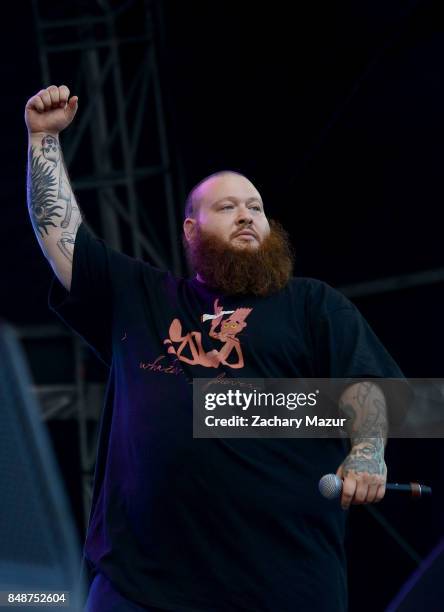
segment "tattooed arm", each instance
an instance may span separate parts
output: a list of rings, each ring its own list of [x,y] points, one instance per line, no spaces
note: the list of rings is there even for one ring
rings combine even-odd
[[[341,503],[344,509],[348,508],[351,503],[356,504],[377,502],[381,500],[385,493],[387,470],[384,458],[384,452],[388,429],[386,404],[384,395],[379,387],[371,382],[361,382],[348,387],[340,397],[339,408],[343,416],[347,417],[348,431],[351,441],[351,450],[337,471],[337,475],[343,478],[343,489]]]
[[[29,145],[28,152],[27,195],[28,208],[31,220],[36,236],[43,251],[60,281],[70,291],[72,272],[72,263],[75,239],[82,217],[70,184],[60,145],[59,134],[73,119],[77,106],[77,101],[74,97],[69,101],[69,89],[65,86],[52,86],[42,91],[28,101],[25,111],[25,118],[28,128]]]
[[[45,133],[35,133],[30,136],[28,159],[27,195],[30,218],[39,243],[44,253],[62,284],[69,290],[71,282],[72,259],[76,234],[81,221],[81,214],[70,185],[62,154],[58,136]]]

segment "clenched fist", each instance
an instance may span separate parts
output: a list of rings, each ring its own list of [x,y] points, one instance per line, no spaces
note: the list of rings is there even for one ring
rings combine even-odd
[[[78,107],[78,97],[73,95],[70,99],[70,91],[68,87],[64,85],[58,86],[52,85],[47,88],[41,90],[29,99],[25,108],[25,122],[27,126],[29,134],[40,132],[44,132],[54,134],[58,134],[68,126],[74,118]]]

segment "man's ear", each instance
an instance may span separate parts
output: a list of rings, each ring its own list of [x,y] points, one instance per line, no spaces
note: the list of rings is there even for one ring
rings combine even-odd
[[[194,232],[195,231],[196,221],[195,219],[187,217],[184,222],[183,227],[185,237],[188,242],[191,239]]]

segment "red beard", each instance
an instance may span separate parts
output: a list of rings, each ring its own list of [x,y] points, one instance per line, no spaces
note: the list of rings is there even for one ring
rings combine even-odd
[[[269,219],[270,233],[256,248],[248,246],[237,248],[211,233],[204,231],[197,223],[194,237],[188,242],[184,239],[184,245],[189,262],[194,271],[198,273],[208,286],[226,295],[232,295],[251,294],[264,297],[278,291],[286,286],[292,274],[294,262],[294,253],[287,233],[279,222]]]

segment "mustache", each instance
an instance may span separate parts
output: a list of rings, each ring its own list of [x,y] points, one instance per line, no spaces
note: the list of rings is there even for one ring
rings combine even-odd
[[[258,237],[257,233],[253,229],[249,227],[246,227],[239,230],[231,237],[235,237],[243,233],[251,233],[254,237],[258,239]]]

